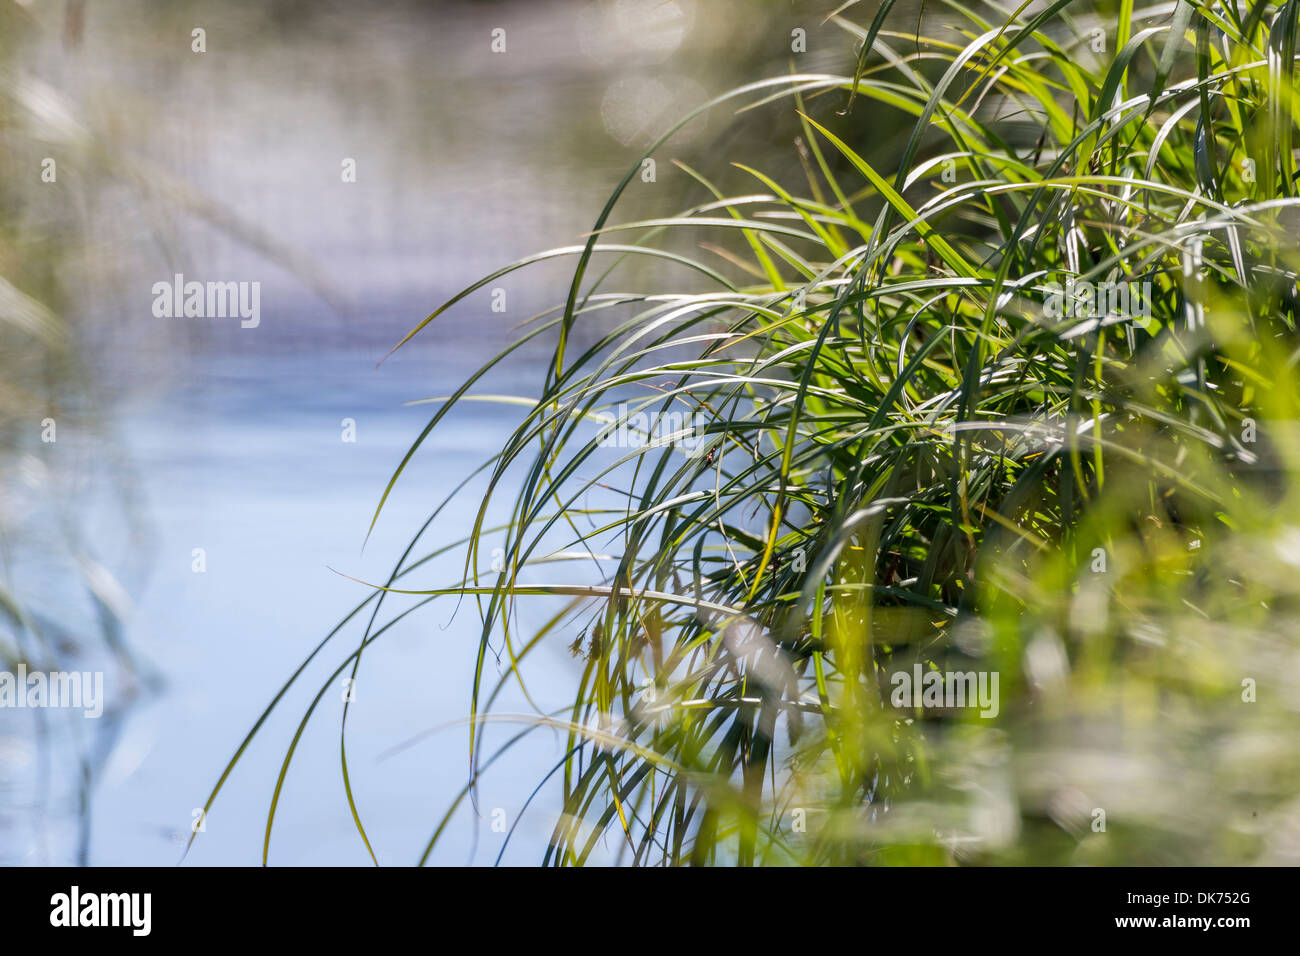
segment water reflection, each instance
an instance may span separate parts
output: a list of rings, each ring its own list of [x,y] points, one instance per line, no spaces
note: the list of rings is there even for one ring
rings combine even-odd
[[[57,712],[0,710],[0,863],[172,864],[222,764],[287,675],[364,591],[335,572],[379,580],[440,494],[488,454],[514,415],[483,404],[443,433],[411,470],[363,554],[359,550],[380,490],[428,412],[402,403],[446,392],[511,336],[510,327],[553,298],[563,267],[511,283],[506,316],[471,298],[432,333],[375,370],[387,350],[434,303],[495,265],[579,236],[639,147],[672,116],[729,84],[747,65],[743,38],[762,37],[758,16],[737,17],[737,3],[617,2],[396,5],[379,12],[349,4],[6,4],[2,47],[10,152],[0,159],[0,303],[4,303],[4,596],[14,607],[0,632],[0,660],[104,671],[112,705],[99,721]],[[466,713],[475,645],[473,609],[445,606],[396,629],[364,664],[348,736],[355,789],[382,862],[412,863],[462,779],[464,734],[447,732],[380,762],[387,747]],[[272,858],[283,863],[368,863],[338,783],[336,707],[310,729],[286,784]],[[315,686],[309,680],[250,751],[195,846],[194,863],[255,863],[270,793],[289,737]],[[203,281],[260,283],[262,320],[255,330],[224,318],[156,318],[151,288],[178,273]],[[554,762],[546,747],[519,756],[482,788],[482,806],[516,798]],[[526,391],[542,369],[526,351],[483,390]],[[537,815],[514,834],[515,860],[536,860],[550,823]],[[540,673],[544,701],[548,666],[558,706],[574,663],[561,646]],[[469,823],[440,850],[461,863],[484,834]],[[430,567],[431,579],[453,580],[460,568],[453,558]],[[438,531],[448,541],[469,524],[457,515]],[[57,421],[58,442],[41,442],[39,422]],[[506,55],[488,49],[495,28],[506,29]],[[57,179],[40,181],[43,159],[56,161]]]

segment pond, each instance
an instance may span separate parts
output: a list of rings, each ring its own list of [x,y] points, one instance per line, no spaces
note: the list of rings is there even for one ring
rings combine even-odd
[[[201,823],[188,862],[217,865],[258,863],[274,784],[300,718],[323,683],[327,685],[281,791],[269,859],[279,864],[370,864],[344,792],[338,749],[344,693],[352,693],[347,760],[358,809],[380,863],[413,864],[468,777],[470,685],[479,644],[478,608],[443,598],[388,632],[365,657],[352,689],[329,675],[362,638],[363,614],[318,657],[246,753],[208,817],[199,817],[209,791],[261,711],[322,638],[383,578],[442,495],[492,454],[519,416],[519,408],[471,403],[439,430],[407,471],[367,541],[379,495],[431,410],[408,402],[445,395],[514,337],[513,327],[564,294],[564,264],[504,283],[504,309],[483,289],[380,365],[390,348],[437,304],[489,270],[539,249],[576,242],[649,136],[726,84],[759,20],[737,30],[734,4],[656,3],[408,4],[364,15],[348,5],[167,4],[79,5],[66,23],[35,10],[27,47],[11,55],[27,70],[34,122],[68,133],[34,135],[32,157],[55,151],[68,194],[19,192],[65,251],[59,272],[86,379],[93,384],[56,442],[25,458],[31,494],[48,490],[42,469],[68,471],[75,492],[66,503],[84,554],[105,571],[94,599],[34,549],[11,560],[11,588],[40,605],[65,642],[69,667],[107,671],[109,707],[98,721],[0,711],[0,862],[172,865]],[[511,829],[505,863],[539,861],[555,818],[521,803],[561,756],[562,735],[542,729],[495,766],[442,839],[432,862],[495,862]],[[497,709],[561,708],[580,668],[563,639],[537,654],[530,670],[532,704],[510,691]],[[545,354],[539,345],[484,380],[481,391],[528,395],[540,386]],[[442,515],[425,538],[429,549],[465,535],[473,517],[462,509]],[[447,585],[464,573],[459,554],[447,554],[421,569],[421,586]],[[509,665],[497,642],[488,654],[489,679]],[[99,637],[103,609],[121,613]],[[503,55],[494,55],[499,28],[509,39]],[[70,200],[74,215],[41,205]],[[414,599],[391,596],[389,614]]]

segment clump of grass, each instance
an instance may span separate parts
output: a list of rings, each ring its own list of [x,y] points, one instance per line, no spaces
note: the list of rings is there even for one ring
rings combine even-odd
[[[1297,274],[1294,134],[1296,3],[1174,7],[1155,15],[1119,2],[1116,20],[1075,19],[1066,0],[1034,13],[949,4],[943,32],[891,33],[887,0],[869,26],[836,19],[862,46],[853,76],[796,75],[755,83],[710,103],[797,114],[805,179],[779,183],[748,162],[733,196],[699,173],[700,204],[661,219],[611,224],[639,162],[609,200],[585,244],[514,264],[468,288],[414,328],[409,339],[466,296],[543,257],[577,256],[567,300],[523,333],[557,340],[540,394],[494,458],[465,555],[465,579],[436,588],[411,583],[422,528],[387,583],[357,609],[374,608],[362,641],[335,674],[357,667],[386,593],[478,597],[483,617],[467,793],[492,759],[482,735],[503,686],[523,681],[529,656],[542,642],[570,642],[584,664],[568,710],[529,723],[567,732],[547,864],[584,864],[612,837],[615,859],[635,863],[1230,863],[1282,861],[1299,811],[1300,751],[1286,728],[1296,706],[1296,566]],[[999,674],[998,715],[897,705],[891,675],[916,668]],[[705,417],[700,453],[682,456],[671,434],[610,451],[610,428],[640,429],[672,410]],[[629,257],[667,259],[692,285],[622,292],[609,287]],[[1057,295],[1069,283],[1138,290],[1123,315],[1072,310]],[[885,166],[862,149],[881,110],[914,116],[914,130]],[[541,594],[569,598],[546,627],[525,638],[512,627],[518,602]],[[484,572],[489,504],[514,493],[500,571]],[[511,357],[507,349],[441,405],[394,475],[489,369]],[[606,570],[539,579],[534,567],[577,552]],[[494,686],[482,666],[493,640],[507,648],[509,664]],[[1091,51],[1092,26],[1102,27],[1109,53]]]

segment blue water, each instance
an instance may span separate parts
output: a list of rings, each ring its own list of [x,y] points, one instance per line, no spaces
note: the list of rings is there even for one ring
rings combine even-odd
[[[173,864],[226,760],[295,667],[369,589],[342,575],[381,583],[413,533],[451,486],[492,453],[518,416],[518,409],[471,403],[438,430],[405,474],[363,552],[362,546],[380,491],[430,413],[430,406],[403,407],[403,401],[446,393],[484,350],[481,342],[459,343],[435,338],[375,369],[382,348],[372,344],[320,352],[289,341],[274,349],[210,350],[192,357],[183,382],[147,402],[124,406],[118,420],[154,532],[152,567],[129,624],[130,645],[165,681],[128,708],[94,788],[89,846],[91,864]],[[408,618],[366,652],[348,722],[349,767],[359,811],[381,864],[415,863],[435,826],[467,779],[470,689],[479,632],[476,606],[444,597]],[[335,679],[300,743],[281,797],[269,856],[272,864],[369,864],[346,801],[338,756],[343,685]],[[259,863],[265,822],[277,775],[296,726],[322,682],[360,639],[368,610],[322,654],[246,753],[204,823],[187,862],[208,865]],[[430,862],[493,863],[505,837],[491,828],[496,808],[514,825],[523,800],[562,753],[556,733],[543,729],[480,782],[477,815],[467,801]],[[530,690],[544,707],[561,707],[579,672],[561,635],[529,665]],[[536,863],[554,824],[552,799],[522,816],[503,862]],[[432,547],[466,534],[482,491],[471,492],[426,534]],[[412,586],[445,586],[460,577],[460,553],[422,568]],[[485,389],[522,391],[538,373],[526,359]],[[499,711],[527,710],[517,693],[505,695]],[[442,728],[383,760],[383,753],[433,728]],[[355,419],[356,443],[342,441],[342,420]],[[204,549],[206,571],[193,571],[194,548]],[[393,596],[380,621],[411,600]],[[502,671],[490,653],[489,679]],[[504,726],[487,737],[503,740]]]
[[[139,189],[88,177],[75,212],[36,204],[32,215],[68,216],[70,262],[63,262],[79,346],[96,367],[84,378],[95,414],[60,422],[59,445],[39,450],[79,487],[51,489],[90,553],[118,578],[130,603],[119,635],[141,666],[131,677],[105,651],[93,608],[43,513],[0,541],[0,567],[78,655],[70,666],[107,671],[111,709],[100,721],[54,720],[43,736],[33,713],[0,710],[0,863],[173,864],[224,764],[292,670],[369,589],[345,576],[380,582],[441,496],[497,448],[522,413],[515,407],[470,403],[439,429],[405,475],[363,552],[369,521],[391,472],[432,412],[403,402],[449,393],[533,311],[564,299],[571,261],[508,276],[509,316],[490,314],[486,288],[376,370],[386,350],[439,300],[500,265],[545,248],[578,242],[652,133],[736,79],[749,60],[730,56],[736,31],[708,26],[737,6],[557,3],[415,4],[369,9],[323,5],[308,18],[264,18],[255,6],[185,2],[162,20],[145,4],[87,5],[86,43],[71,51],[57,28],[35,44],[32,67],[139,173]],[[386,634],[365,656],[349,721],[349,765],[359,810],[381,863],[414,863],[468,774],[467,714],[478,640],[477,607],[441,599]],[[340,686],[335,682],[317,708],[286,779],[271,847],[272,864],[370,863],[344,796],[339,761]],[[256,864],[280,762],[317,688],[362,636],[360,618],[305,673],[235,769],[187,860],[199,864]],[[558,734],[541,730],[481,780],[475,810],[467,804],[445,834],[432,862],[494,862],[505,837],[490,826],[496,809],[516,828],[504,863],[536,863],[554,822],[554,789],[519,819],[523,801],[562,753]],[[179,271],[198,281],[261,281],[261,326],[153,317],[151,287]],[[527,673],[533,698],[543,710],[567,704],[579,675],[567,632],[536,652]],[[536,395],[546,356],[534,350],[479,386],[485,392]],[[467,534],[483,487],[472,488],[429,532],[430,547]],[[210,198],[221,228],[152,181],[156,170]],[[656,185],[627,195],[660,212],[678,206],[666,153]],[[449,585],[462,575],[459,554],[430,563],[415,576],[419,586]],[[213,45],[201,59],[175,40],[201,21]],[[536,599],[522,605],[521,634],[556,606]],[[510,55],[493,56],[486,40],[503,21],[510,26]],[[335,313],[312,294],[326,286],[350,306]],[[515,690],[497,704],[504,713],[531,709]],[[669,56],[691,34],[688,71]],[[340,180],[342,158],[357,159],[357,182]],[[356,443],[342,442],[343,419],[355,419]],[[192,571],[194,548],[204,549],[206,571]],[[501,672],[494,653],[486,666],[489,683]],[[499,726],[487,738],[502,741],[516,728]],[[384,619],[405,605],[390,599]]]

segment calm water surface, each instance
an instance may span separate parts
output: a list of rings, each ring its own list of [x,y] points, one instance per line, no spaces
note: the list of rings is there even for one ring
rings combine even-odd
[[[75,521],[87,551],[121,580],[123,625],[112,641],[138,660],[136,676],[123,675],[77,582],[44,562],[30,540],[11,544],[10,584],[50,614],[73,667],[108,671],[110,711],[98,722],[0,711],[0,863],[173,864],[225,762],[289,675],[368,590],[361,581],[382,582],[414,532],[451,487],[495,451],[521,413],[517,407],[470,403],[444,424],[410,467],[363,550],[378,495],[432,409],[403,403],[446,394],[513,337],[512,326],[564,297],[565,264],[508,280],[509,313],[493,314],[485,289],[376,370],[382,355],[437,303],[491,269],[540,249],[578,242],[616,182],[657,130],[735,80],[725,73],[744,44],[783,54],[789,27],[764,34],[745,3],[682,1],[396,4],[380,13],[345,3],[280,17],[257,4],[89,4],[79,40],[56,21],[20,64],[56,95],[51,117],[70,116],[101,138],[118,165],[110,186],[86,189],[74,219],[57,220],[73,256],[65,267],[82,347],[105,395],[90,424],[60,424],[59,456],[78,454]],[[385,634],[364,657],[348,722],[349,767],[358,807],[381,863],[413,863],[467,778],[470,687],[479,640],[477,607],[442,598]],[[343,685],[329,675],[363,636],[363,614],[320,655],[244,755],[187,859],[198,864],[256,864],[275,781],[299,720],[328,681],[285,781],[269,859],[278,864],[370,863],[346,802],[338,754]],[[504,862],[538,862],[554,821],[548,797],[519,818],[524,799],[561,756],[562,738],[548,729],[498,763],[446,833],[433,862],[494,862],[505,838],[490,826],[496,809],[517,826]],[[188,280],[261,282],[261,326],[241,330],[236,320],[160,319],[151,314],[152,286],[182,272]],[[564,706],[580,672],[562,633],[533,659],[528,690],[542,710]],[[530,396],[540,386],[545,352],[528,351],[477,390]],[[468,533],[480,484],[428,533],[429,550]],[[629,195],[625,217],[673,206],[668,162],[661,183]],[[448,586],[461,578],[459,554],[422,567],[412,586]],[[491,29],[509,27],[509,56],[490,55]],[[542,601],[523,606],[523,631],[554,608]],[[496,704],[498,712],[532,710],[514,689]],[[190,30],[206,27],[208,52],[191,53]],[[502,673],[495,644],[487,662],[488,681]],[[37,461],[27,461],[33,489],[46,481]],[[414,599],[391,596],[383,620]],[[339,170],[354,159],[358,181],[345,184]],[[487,741],[504,741],[516,728],[492,727]],[[708,127],[705,118],[677,141],[684,144]],[[345,419],[355,423],[356,442],[342,441]]]

